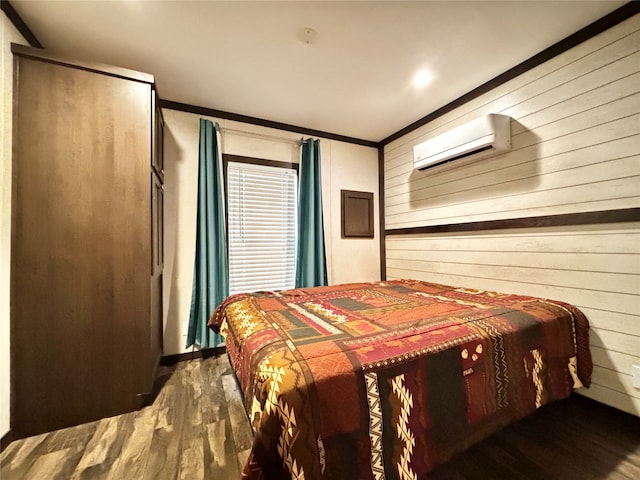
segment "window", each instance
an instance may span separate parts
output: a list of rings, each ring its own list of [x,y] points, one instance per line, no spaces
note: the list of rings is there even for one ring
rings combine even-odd
[[[297,172],[292,164],[282,164],[292,168],[233,161],[227,161],[228,234],[229,254],[229,294],[265,290],[276,290],[289,289],[295,286],[296,243],[297,229]],[[274,165],[279,162],[267,162]]]

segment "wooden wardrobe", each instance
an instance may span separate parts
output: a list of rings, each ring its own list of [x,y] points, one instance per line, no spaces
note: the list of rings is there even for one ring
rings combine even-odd
[[[162,120],[151,75],[123,69],[60,58],[43,51],[13,44],[14,72],[11,287],[11,433],[19,438],[127,412],[142,406],[151,390],[162,349],[163,187]]]

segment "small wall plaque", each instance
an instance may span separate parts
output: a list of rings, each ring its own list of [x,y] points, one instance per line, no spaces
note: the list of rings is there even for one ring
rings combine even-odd
[[[362,192],[345,190],[341,190],[341,226],[342,238],[374,238],[374,218],[373,193],[369,192]]]

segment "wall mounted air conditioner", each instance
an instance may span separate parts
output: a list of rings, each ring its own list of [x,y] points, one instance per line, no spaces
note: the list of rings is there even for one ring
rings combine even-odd
[[[457,165],[496,155],[511,150],[511,141],[510,116],[495,114],[488,114],[432,138],[414,147],[414,168],[421,171],[453,162]]]

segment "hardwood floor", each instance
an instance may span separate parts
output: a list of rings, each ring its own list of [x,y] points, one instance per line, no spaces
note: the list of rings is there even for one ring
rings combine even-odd
[[[487,479],[536,480],[548,479],[559,480],[640,480],[640,419],[576,394],[569,399],[545,406],[529,417],[500,431],[456,457],[429,476],[429,480],[483,480]]]
[[[251,432],[226,355],[178,363],[164,374],[169,377],[152,405],[138,411],[13,442],[6,449],[0,458],[0,476],[1,480],[26,479],[74,479],[153,480],[176,479],[238,479],[251,445]]]
[[[181,362],[165,372],[166,382],[152,405],[139,411],[12,442],[0,456],[0,476],[1,480],[36,479],[108,479],[121,480],[208,479],[237,480],[251,445],[251,432],[226,355]],[[575,395],[570,399],[544,407],[532,416],[501,431],[456,457],[428,476],[430,480],[541,480],[546,479],[579,480],[640,480],[640,419]]]

